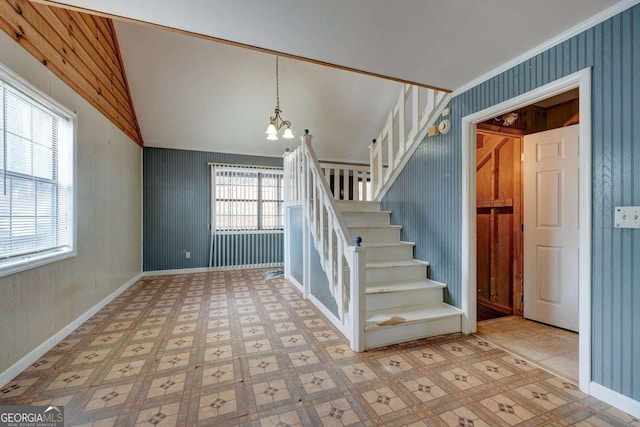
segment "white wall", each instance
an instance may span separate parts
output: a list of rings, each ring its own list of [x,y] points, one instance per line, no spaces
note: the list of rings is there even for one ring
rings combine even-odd
[[[139,273],[141,264],[141,148],[87,102],[8,36],[0,30],[0,62],[8,67],[67,107],[77,112],[78,118],[77,153],[78,169],[76,187],[78,192],[77,257],[5,277],[0,279],[0,374]]]

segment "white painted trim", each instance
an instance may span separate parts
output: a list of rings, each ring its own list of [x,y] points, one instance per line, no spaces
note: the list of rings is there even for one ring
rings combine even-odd
[[[582,392],[589,393],[591,378],[591,184],[592,167],[591,162],[591,68],[586,68],[580,71],[518,96],[462,118],[462,229],[462,283],[461,308],[464,312],[461,330],[465,333],[476,332],[476,304],[477,300],[476,263],[476,227],[475,217],[476,185],[475,165],[476,159],[476,124],[483,121],[523,106],[529,105],[574,88],[578,87],[580,92],[579,106],[581,113],[579,129],[580,176],[579,201],[579,237],[580,257],[579,284],[579,385]]]
[[[142,277],[142,272],[138,274],[110,294],[83,314],[42,343],[3,372],[0,375],[0,387],[5,385],[16,377],[53,347],[65,339],[70,334],[109,303],[135,283]]]
[[[340,331],[347,341],[351,342],[350,335],[348,330],[333,313],[330,312],[316,297],[311,294],[309,294],[308,298],[319,311]]]
[[[304,286],[296,279],[292,276],[286,276],[285,274],[285,280],[287,280],[291,283],[302,293],[304,293]]]
[[[220,267],[207,267],[195,268],[173,269],[165,270],[145,271],[141,273],[143,277],[148,277],[168,275],[172,275],[187,274],[207,272],[236,270],[243,269],[253,269],[275,267],[282,267],[283,263],[267,263],[263,264],[258,264],[244,265]]]
[[[631,415],[636,418],[640,418],[640,402],[632,399],[615,391],[605,387],[595,382],[591,382],[589,388],[590,394],[594,397]]]
[[[623,0],[582,22],[572,27],[553,38],[548,40],[490,71],[460,86],[451,93],[453,97],[457,96],[478,85],[516,66],[553,47],[614,16],[640,3],[640,0]]]

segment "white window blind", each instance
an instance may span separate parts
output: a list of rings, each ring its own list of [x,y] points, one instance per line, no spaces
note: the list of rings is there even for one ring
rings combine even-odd
[[[74,249],[73,180],[74,176],[73,119],[50,107],[52,101],[46,98],[37,90],[30,91],[27,84],[12,85],[15,76],[3,75],[4,69],[0,69],[0,266],[0,275],[5,275],[43,264],[49,258],[72,253]]]
[[[226,165],[212,165],[212,216],[213,230],[218,231],[278,230],[283,229],[283,169],[272,169],[257,167]]]

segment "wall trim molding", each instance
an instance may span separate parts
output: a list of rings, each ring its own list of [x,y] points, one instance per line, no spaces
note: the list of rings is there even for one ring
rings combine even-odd
[[[640,0],[624,0],[613,5],[599,13],[572,27],[560,34],[548,40],[484,74],[464,84],[450,93],[452,98],[465,92],[470,89],[520,64],[553,47],[585,31],[610,18],[640,3]]]
[[[592,315],[591,292],[591,250],[592,208],[591,193],[592,171],[591,148],[591,102],[591,67],[582,70],[462,118],[462,156],[461,179],[462,186],[461,221],[462,228],[461,237],[461,282],[462,286],[461,299],[461,308],[464,312],[461,330],[465,333],[476,332],[477,275],[476,254],[476,223],[475,219],[476,183],[475,165],[476,159],[476,124],[519,107],[529,105],[574,88],[579,88],[579,107],[581,112],[579,132],[579,182],[584,184],[579,187],[579,241],[580,253],[578,279],[579,295],[579,385],[581,390],[588,394],[591,381],[591,319]]]
[[[591,382],[589,386],[590,395],[635,417],[640,419],[640,402],[632,399],[624,395],[595,382]]]
[[[285,280],[289,281],[291,283],[302,293],[304,293],[304,286],[296,279],[292,276],[291,275],[287,276],[285,274]]]
[[[351,341],[349,338],[350,336],[346,327],[340,323],[339,319],[324,306],[316,297],[309,293],[308,298],[319,311],[337,328],[347,341]]]
[[[192,268],[174,269],[164,270],[144,271],[140,274],[145,277],[180,274],[187,274],[218,271],[226,271],[242,269],[253,269],[275,267],[282,267],[284,263],[266,263],[264,264],[258,264],[244,265],[221,267],[208,267]]]
[[[56,345],[65,339],[70,334],[114,299],[143,277],[143,273],[138,273],[131,279],[110,294],[69,324],[47,339],[42,343],[3,372],[0,375],[0,386],[4,386],[11,381],[42,356]]]

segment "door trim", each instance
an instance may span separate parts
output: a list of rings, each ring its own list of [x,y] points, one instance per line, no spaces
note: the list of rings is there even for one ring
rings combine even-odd
[[[462,186],[462,234],[461,272],[462,282],[461,307],[463,311],[462,330],[465,334],[476,332],[476,291],[476,234],[475,211],[476,187],[475,165],[476,161],[476,125],[483,121],[575,88],[579,88],[579,105],[580,113],[579,136],[579,245],[580,249],[579,260],[579,386],[580,390],[588,394],[591,380],[591,219],[592,204],[591,197],[592,164],[591,159],[591,68],[589,67],[543,86],[462,118],[462,166],[461,170]]]

